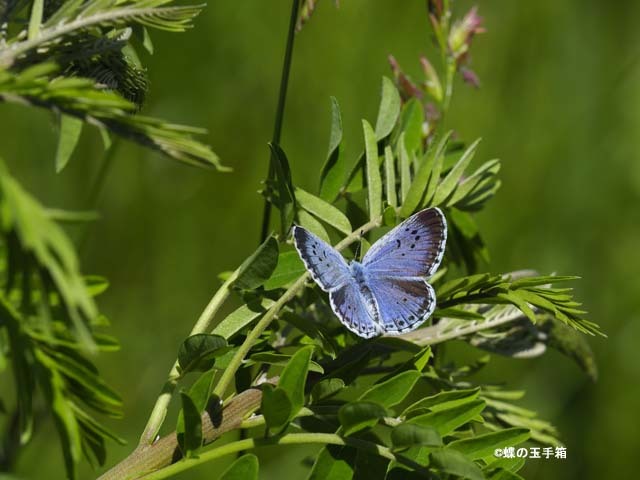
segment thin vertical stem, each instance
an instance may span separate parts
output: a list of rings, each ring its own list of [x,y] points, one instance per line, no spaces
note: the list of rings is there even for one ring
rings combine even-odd
[[[291,14],[290,18],[285,53],[283,63],[274,128],[271,144],[279,145],[280,142],[288,84],[291,66],[295,35],[295,30],[298,16],[299,4],[299,0],[292,0]],[[264,242],[268,234],[271,215],[271,203],[265,198],[262,221],[261,236],[260,243]],[[269,165],[266,183],[266,189],[273,178],[275,173],[273,163],[273,153],[270,154]]]

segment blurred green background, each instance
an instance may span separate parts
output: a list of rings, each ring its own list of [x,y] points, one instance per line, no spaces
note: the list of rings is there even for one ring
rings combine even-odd
[[[503,158],[502,189],[478,219],[493,257],[490,270],[500,272],[529,267],[544,273],[578,274],[577,294],[610,337],[591,341],[601,370],[598,383],[592,384],[571,361],[553,352],[534,360],[493,359],[486,376],[528,392],[524,403],[558,426],[569,451],[567,460],[529,460],[524,473],[527,478],[580,479],[636,477],[640,394],[640,278],[638,274],[640,239],[640,60],[639,2],[630,0],[612,3],[580,0],[524,2],[489,0],[478,5],[489,33],[476,38],[471,64],[483,82],[479,92],[457,83],[449,124],[465,140],[483,137],[478,159]],[[125,419],[110,425],[130,442],[128,447],[111,446],[108,463],[113,464],[132,449],[182,340],[219,283],[216,274],[236,267],[258,241],[262,201],[256,193],[265,174],[290,3],[286,0],[211,1],[191,32],[182,35],[154,34],[155,56],[144,56],[152,83],[145,113],[209,128],[208,141],[234,173],[222,174],[185,167],[131,144],[121,143],[98,204],[102,219],[91,227],[82,251],[83,270],[107,276],[112,285],[99,304],[114,324],[111,330],[122,342],[122,351],[98,358],[104,375],[125,398]],[[290,159],[295,183],[314,190],[328,142],[329,95],[337,96],[343,111],[347,149],[352,159],[362,146],[360,118],[375,119],[381,76],[390,74],[386,58],[392,52],[405,69],[420,79],[418,56],[432,51],[423,0],[344,0],[337,11],[330,0],[324,0],[296,41],[282,144]],[[24,185],[49,206],[85,209],[90,188],[101,161],[102,149],[97,132],[87,129],[69,167],[59,177],[54,174],[55,133],[47,113],[0,103],[1,154]],[[19,463],[24,478],[63,478],[62,461],[51,423],[45,423]],[[284,454],[261,456],[264,478],[301,478],[304,451],[288,448]],[[186,479],[216,478],[225,463],[208,464],[179,477]],[[458,17],[473,5],[459,0],[455,6]],[[82,477],[95,475],[86,467]],[[72,232],[80,241],[82,231]]]

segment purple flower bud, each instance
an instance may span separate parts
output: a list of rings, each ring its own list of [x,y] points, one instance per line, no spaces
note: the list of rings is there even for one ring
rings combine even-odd
[[[463,81],[468,84],[476,88],[480,88],[480,80],[476,73],[468,67],[460,67],[460,72],[462,76]]]

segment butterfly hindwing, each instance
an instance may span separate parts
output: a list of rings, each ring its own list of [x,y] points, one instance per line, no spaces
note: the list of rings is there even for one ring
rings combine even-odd
[[[364,297],[357,284],[352,280],[341,287],[329,293],[332,310],[344,325],[350,330],[361,337],[365,338],[369,338],[379,334],[382,330],[376,319],[377,315],[377,310],[371,298]]]
[[[399,334],[413,330],[423,323],[433,312],[435,308],[435,294],[433,289],[424,279],[412,279],[373,277],[368,280],[368,286],[376,300],[379,316],[379,322],[384,332],[390,334]]]
[[[315,235],[303,228],[298,226],[293,226],[293,235],[295,246],[306,268],[311,274],[313,278],[323,290],[329,292],[338,288],[346,283],[350,278],[349,267],[339,252]]]
[[[430,208],[417,213],[410,217],[378,240],[369,250],[364,257],[362,262],[368,273],[373,276],[395,277],[429,277],[436,271],[442,259],[445,247],[447,230],[444,216],[438,208]]]

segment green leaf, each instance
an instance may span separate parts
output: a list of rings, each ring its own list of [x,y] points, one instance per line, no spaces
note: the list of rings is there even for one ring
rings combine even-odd
[[[432,206],[438,206],[441,204],[453,193],[465,170],[471,161],[474,155],[480,139],[471,144],[456,164],[438,186],[435,194],[431,203]]]
[[[367,186],[369,210],[369,214],[370,220],[374,220],[380,216],[382,212],[382,185],[376,140],[372,127],[366,120],[362,120],[365,140],[366,164]]]
[[[216,374],[216,370],[210,370],[201,374],[201,375],[189,389],[189,395],[192,400],[201,414],[206,408],[210,399],[213,385],[213,381]]]
[[[59,136],[55,163],[56,173],[60,173],[67,164],[72,154],[75,149],[81,134],[83,124],[82,120],[72,116],[61,113],[59,123]]]
[[[184,456],[189,457],[193,456],[195,451],[202,446],[203,437],[202,430],[201,415],[197,407],[187,392],[182,391],[180,394],[182,402],[183,423],[184,431],[177,430],[177,437],[180,448]]]
[[[178,354],[178,362],[181,373],[183,375],[191,371],[199,371],[208,370],[213,366],[216,356],[226,352],[227,342],[225,338],[221,336],[212,334],[203,334],[190,335],[181,345]]]
[[[320,181],[320,197],[329,202],[333,201],[338,195],[344,181],[347,170],[347,166],[340,147],[342,140],[342,122],[339,104],[335,97],[331,97],[332,116],[330,136],[327,159],[321,170]]]
[[[258,480],[259,466],[258,458],[254,455],[249,453],[245,453],[234,461],[223,473],[218,480]]]
[[[238,288],[246,290],[252,290],[257,288],[263,284],[273,274],[278,262],[279,249],[278,242],[271,236],[266,239],[250,257],[246,259],[239,268],[237,279],[235,280],[234,285]]]
[[[278,387],[284,390],[287,394],[291,402],[291,415],[297,414],[304,404],[304,389],[313,351],[313,347],[309,346],[302,348],[295,353],[284,369],[281,375],[278,383]]]
[[[442,441],[441,437],[435,428],[426,426],[408,423],[404,423],[395,427],[391,433],[391,441],[395,449],[398,450],[416,446],[442,446]]]
[[[529,430],[521,428],[508,428],[502,430],[455,441],[448,444],[446,448],[454,449],[462,453],[472,460],[480,459],[492,455],[496,448],[502,448],[517,445],[527,440],[530,437]]]
[[[415,412],[421,412],[426,409],[433,411],[441,410],[469,403],[475,400],[478,396],[480,392],[480,387],[472,389],[464,389],[445,391],[440,392],[437,394],[421,399],[409,406],[402,414],[406,416],[411,414],[415,415]]]
[[[453,206],[460,202],[465,202],[465,199],[477,188],[482,188],[482,185],[487,184],[491,181],[496,181],[495,177],[500,169],[500,161],[496,159],[486,162],[481,166],[470,176],[459,183],[450,199],[447,203],[447,206]]]
[[[403,107],[400,119],[400,131],[404,133],[404,140],[407,151],[412,152],[418,151],[422,147],[423,134],[424,112],[424,108],[421,102],[415,98],[411,98]]]
[[[393,129],[398,119],[400,113],[401,103],[401,99],[398,91],[393,82],[388,77],[383,77],[382,84],[382,95],[377,117],[375,131],[375,139],[379,141],[383,139],[389,135]]]
[[[254,301],[241,306],[222,320],[214,329],[212,333],[220,336],[228,340],[250,324],[260,316],[276,302],[267,298],[262,298],[258,301]]]
[[[319,382],[314,385],[311,391],[311,402],[315,404],[319,403],[322,400],[330,397],[336,394],[342,390],[345,386],[345,382],[340,378],[325,378]]]
[[[374,386],[362,394],[358,400],[374,402],[388,408],[398,404],[403,401],[413,388],[416,383],[421,376],[420,372],[414,370],[410,370],[401,373],[381,383]]]
[[[275,173],[275,180],[278,193],[278,200],[277,205],[280,211],[281,221],[281,232],[284,236],[290,229],[294,214],[296,201],[289,163],[285,152],[277,145],[269,143],[269,147],[271,151],[271,158]]]
[[[410,165],[410,157],[405,144],[404,135],[404,131],[400,136],[398,142],[398,152],[400,176],[401,199],[403,204],[405,203],[411,189],[412,183]]]
[[[261,403],[261,411],[265,419],[267,435],[277,435],[284,429],[294,414],[291,401],[287,392],[283,389],[266,383],[263,387],[263,393]]]
[[[387,145],[384,152],[385,176],[386,187],[385,191],[388,204],[392,207],[397,207],[396,183],[395,168],[395,163],[393,153],[391,147]]]
[[[317,236],[327,243],[331,244],[330,238],[326,230],[320,221],[319,221],[311,214],[304,210],[300,209],[297,214],[299,225]]]
[[[332,445],[327,445],[321,449],[317,456],[307,480],[345,480],[352,479],[354,474],[354,467],[356,452],[354,448]]]
[[[262,352],[253,354],[245,364],[247,366],[259,363],[280,366],[287,366],[291,362],[293,357],[290,355],[286,355],[267,352]],[[308,370],[319,373],[324,373],[323,368],[318,364],[310,360]]]
[[[352,233],[352,227],[347,217],[339,210],[328,202],[305,191],[298,187],[295,192],[297,201],[302,208],[337,229],[343,233],[348,234]]]
[[[271,290],[288,286],[306,272],[304,265],[300,258],[296,250],[290,250],[279,255],[277,265],[270,278],[265,282],[264,286],[265,290]]]
[[[435,185],[439,181],[440,171],[445,150],[451,136],[452,132],[449,132],[443,136],[435,147],[431,147],[427,153],[425,158],[420,165],[410,186],[405,197],[400,213],[401,217],[408,217],[422,205],[424,205],[430,200],[430,196],[429,192],[431,185]],[[405,149],[405,156],[407,154]]]
[[[470,460],[461,453],[455,450],[442,449],[434,451],[430,455],[430,466],[438,470],[448,474],[455,475],[464,479],[475,480],[484,480],[484,476],[478,466],[471,460]]]
[[[458,406],[436,411],[411,418],[406,422],[409,423],[434,427],[439,432],[442,437],[449,434],[459,427],[467,423],[473,419],[485,409],[485,402],[482,400],[474,400],[474,401]]]
[[[344,430],[344,435],[348,436],[359,431],[376,425],[379,420],[387,415],[386,409],[379,404],[367,401],[358,401],[345,404],[339,409],[338,416],[340,422]]]
[[[33,40],[39,35],[43,17],[44,5],[44,0],[34,0],[32,4],[31,12],[28,27],[28,39]]]

